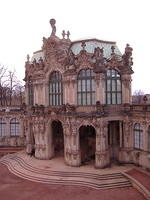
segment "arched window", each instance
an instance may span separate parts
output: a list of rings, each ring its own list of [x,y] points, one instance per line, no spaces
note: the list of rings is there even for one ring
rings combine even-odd
[[[89,69],[84,69],[86,70],[81,70],[78,75],[77,86],[77,99],[78,105],[95,105],[95,72],[94,74],[93,70]]]
[[[122,93],[121,80],[120,75],[116,70],[112,69],[108,70],[107,69],[106,78],[106,104],[121,104],[122,102]]]
[[[34,100],[33,95],[33,84],[31,79],[29,79],[28,84],[28,101],[29,105],[33,105]]]
[[[134,131],[133,129],[134,135],[134,148],[139,149],[143,149],[143,131],[139,123],[136,123],[134,126]]]
[[[148,128],[148,150],[150,153],[150,125]]]
[[[5,136],[5,127],[6,123],[1,117],[0,119],[0,136]]]
[[[15,118],[13,118],[10,122],[10,135],[13,136],[19,136],[20,132],[19,128],[20,130],[19,121]]]
[[[62,76],[60,72],[56,71],[55,71],[51,73],[49,81],[49,105],[56,106],[62,105],[63,103],[63,91],[62,80]]]

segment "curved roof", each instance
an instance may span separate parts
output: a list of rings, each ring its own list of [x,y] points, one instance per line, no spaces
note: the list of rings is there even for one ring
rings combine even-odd
[[[116,44],[116,42],[105,41],[96,39],[95,38],[93,39],[81,40],[72,42],[71,47],[71,49],[75,55],[79,54],[82,49],[83,49],[81,45],[82,45],[82,42],[85,42],[85,50],[89,53],[94,53],[94,49],[97,47],[104,48],[103,50],[104,54],[104,57],[108,58],[109,57],[110,57],[112,52],[111,47],[114,46],[115,48],[114,53],[118,55],[121,55],[121,53],[118,48]]]
[[[86,46],[85,45],[85,50],[89,53],[94,53],[94,49],[97,47],[103,48],[104,56],[104,57],[108,58],[110,57],[112,52],[111,47],[114,46],[115,48],[114,53],[121,56],[122,55],[118,48],[116,44],[116,42],[106,41],[100,40],[93,38],[94,39],[89,39],[79,40],[72,42],[71,43],[71,47],[70,47],[72,51],[75,55],[79,54],[82,49],[83,49],[81,45],[82,45],[82,42],[84,42]],[[41,56],[44,60],[44,54],[42,50],[40,50],[35,52],[34,52],[31,60],[32,62],[35,58],[38,61],[40,58]]]

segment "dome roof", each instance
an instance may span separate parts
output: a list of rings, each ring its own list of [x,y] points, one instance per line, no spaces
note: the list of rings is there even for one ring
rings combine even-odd
[[[79,54],[82,49],[83,49],[81,45],[82,45],[83,41],[85,44],[85,50],[89,53],[94,53],[94,51],[96,47],[103,48],[104,56],[104,57],[108,58],[110,57],[112,52],[111,47],[113,46],[115,47],[114,52],[116,54],[121,56],[121,53],[118,48],[116,44],[116,42],[105,41],[96,39],[95,38],[93,39],[80,40],[72,42],[71,47],[71,49],[75,55]]]

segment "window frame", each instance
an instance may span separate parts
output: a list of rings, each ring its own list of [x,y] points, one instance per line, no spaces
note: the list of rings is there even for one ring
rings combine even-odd
[[[108,105],[118,105],[122,104],[122,85],[121,76],[119,72],[117,70],[113,69],[108,69],[106,73],[106,85],[105,83],[106,87],[105,89],[106,103]],[[111,84],[108,84],[109,83]]]
[[[5,120],[2,118],[0,118],[0,137],[1,137],[5,136],[5,132],[6,124]]]
[[[49,106],[59,106],[63,105],[63,89],[62,74],[58,71],[54,71],[50,74],[49,79]]]
[[[143,141],[144,143],[143,138],[143,130],[140,124],[141,123],[135,123],[133,128],[134,140],[134,147],[135,149],[144,150],[144,146]]]
[[[11,137],[15,137],[20,135],[20,123],[18,119],[14,118],[10,120],[10,135]]]
[[[87,68],[89,69],[82,69],[78,72],[77,79],[77,105],[80,106],[91,106],[96,104],[96,89],[95,76],[95,72],[91,69]]]

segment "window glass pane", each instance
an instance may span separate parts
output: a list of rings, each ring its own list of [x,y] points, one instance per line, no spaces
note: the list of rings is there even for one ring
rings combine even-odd
[[[52,95],[50,95],[50,100],[49,104],[52,105]]]
[[[112,104],[116,104],[116,93],[112,93]]]
[[[107,80],[107,91],[111,91],[111,80]]]
[[[95,91],[95,80],[92,80],[92,91]]]
[[[78,80],[78,92],[82,91],[81,90],[81,80]]]
[[[59,91],[58,85],[59,87],[58,83],[59,82],[55,83],[56,87],[56,93],[60,92]]]
[[[121,81],[119,80],[117,80],[117,91],[121,91]]]
[[[122,103],[121,92],[121,82],[119,73],[116,70],[112,69],[111,70],[107,70],[106,83],[106,103],[109,104],[120,104]]]
[[[91,86],[91,81],[89,80],[87,80],[87,91],[90,91],[91,89],[90,84]]]
[[[50,84],[50,93],[52,93],[52,84]]]
[[[81,93],[78,93],[78,105],[81,105]]]
[[[107,70],[107,76],[110,77],[111,75],[111,70]]]
[[[63,93],[62,82],[61,83],[62,79],[61,73],[57,72],[53,72],[50,76],[50,87],[49,85],[50,89],[49,88],[50,92],[51,93],[53,94],[48,97],[50,98],[49,101],[50,105],[61,105],[62,103],[62,97],[60,96],[64,95],[61,93]]]
[[[13,136],[18,136],[20,131],[19,130],[19,121],[15,119],[12,119],[10,122],[10,135]]]
[[[82,93],[82,105],[86,105],[86,93]]]
[[[112,91],[116,91],[116,80],[112,80]]]
[[[92,92],[95,92],[95,82],[94,78],[95,74],[92,69],[89,69],[85,70],[81,70],[78,75],[78,85],[77,92],[78,98],[78,102],[79,106],[81,102],[82,105],[91,105],[92,103]]]
[[[143,134],[144,133],[140,132],[140,149],[144,149],[143,142]]]
[[[117,93],[117,104],[121,104],[121,93]]]
[[[111,94],[109,93],[107,93],[107,98],[106,96],[107,100],[107,104],[111,104]]]
[[[82,80],[82,91],[84,91],[85,93],[86,89],[86,81],[84,80]]]
[[[113,77],[117,76],[116,75],[116,74],[115,70],[110,71],[112,72],[111,75]]]
[[[135,148],[138,148],[138,150],[140,145],[139,140],[140,142],[139,137],[139,133],[137,132],[136,131],[134,135],[135,137],[134,136],[135,142]]]
[[[92,93],[92,105],[95,105],[96,104],[95,97],[95,93]]]
[[[90,93],[87,93],[87,105],[91,105],[91,97]]]
[[[53,104],[51,105],[56,105],[55,98],[57,96],[53,95],[52,94],[53,100]]]

